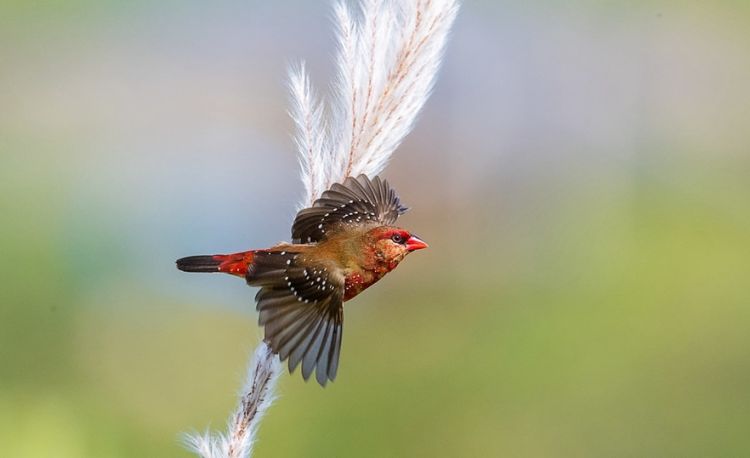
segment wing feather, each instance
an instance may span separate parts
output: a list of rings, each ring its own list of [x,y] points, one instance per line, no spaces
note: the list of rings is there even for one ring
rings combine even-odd
[[[305,243],[318,242],[326,238],[330,233],[335,232],[348,224],[355,225],[375,224],[380,225],[392,225],[400,215],[408,210],[402,205],[398,196],[386,180],[382,180],[377,176],[372,180],[363,174],[355,178],[350,176],[342,183],[333,184],[330,189],[324,192],[320,198],[315,201],[311,207],[300,210],[295,219],[292,229],[292,238],[294,243]]]
[[[300,253],[273,250],[257,252],[253,264],[246,277],[248,284],[262,287],[256,295],[259,324],[264,326],[265,339],[274,352],[278,354],[281,360],[288,360],[290,373],[302,362],[302,376],[307,380],[316,371],[316,381],[322,385],[335,378],[340,352],[343,315],[343,279],[333,274],[331,266],[319,265],[303,265]]]

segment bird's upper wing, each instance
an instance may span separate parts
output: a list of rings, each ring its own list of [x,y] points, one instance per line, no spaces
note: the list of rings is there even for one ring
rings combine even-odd
[[[408,210],[401,204],[399,198],[386,180],[382,180],[377,176],[372,180],[363,174],[356,178],[348,177],[342,184],[336,183],[309,207],[299,211],[293,224],[292,231],[292,238],[294,243],[304,243],[317,242],[323,240],[327,234],[346,224],[360,225],[367,224],[392,225],[398,217]]]
[[[343,316],[342,295],[345,279],[329,266],[312,262],[305,258],[306,254],[281,251],[258,251],[246,278],[249,285],[262,287],[256,296],[259,324],[265,327],[265,340],[282,361],[288,358],[290,373],[301,363],[303,376],[306,381],[315,369],[317,381],[324,386],[328,380],[334,380],[337,372],[341,345]]]

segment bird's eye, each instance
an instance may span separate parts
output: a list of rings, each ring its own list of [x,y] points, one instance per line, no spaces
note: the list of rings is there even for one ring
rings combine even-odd
[[[396,243],[401,244],[405,242],[404,237],[400,234],[394,234],[391,236],[391,240]]]

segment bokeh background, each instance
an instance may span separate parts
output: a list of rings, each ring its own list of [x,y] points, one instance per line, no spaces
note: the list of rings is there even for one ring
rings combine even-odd
[[[464,1],[433,98],[385,173],[412,210],[402,221],[432,245],[411,257],[393,274],[347,306],[342,363],[337,381],[325,390],[296,376],[281,379],[280,397],[261,427],[257,457],[515,456],[525,457],[678,456],[749,456],[750,444],[750,9],[746,1]],[[262,247],[286,238],[302,188],[298,180],[284,80],[287,64],[305,58],[319,87],[331,78],[333,39],[328,1],[4,1],[0,9],[0,455],[6,457],[79,457],[190,456],[180,445],[180,432],[223,427],[242,380],[247,359],[260,338],[250,289],[232,277],[180,274],[172,262],[179,256]]]

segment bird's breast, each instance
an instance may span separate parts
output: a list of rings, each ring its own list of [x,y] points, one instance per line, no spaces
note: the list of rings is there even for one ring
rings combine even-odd
[[[350,274],[345,277],[344,296],[344,301],[350,300],[364,290],[375,283],[386,274],[383,272],[363,271],[361,272],[355,272]]]
[[[384,276],[398,265],[398,261],[394,261],[385,262],[379,262],[369,268],[360,268],[351,272],[345,276],[344,295],[344,302],[354,297],[364,290],[378,281]]]

